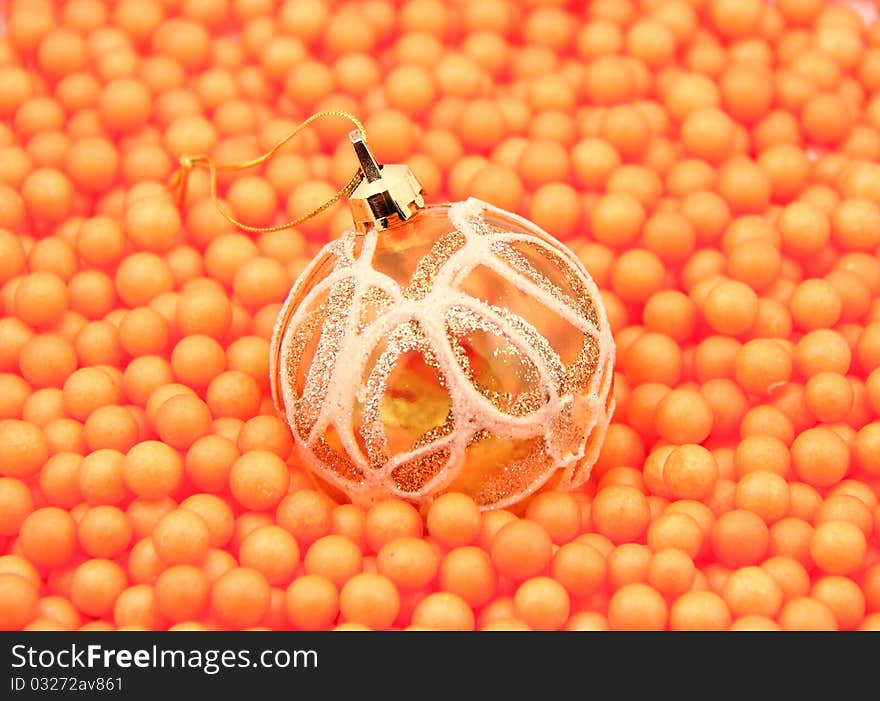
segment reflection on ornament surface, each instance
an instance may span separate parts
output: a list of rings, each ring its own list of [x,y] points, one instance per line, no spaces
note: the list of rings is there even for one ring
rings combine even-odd
[[[275,404],[288,420],[306,467],[362,504],[393,494],[423,504],[444,491],[465,491],[483,508],[499,508],[515,503],[549,482],[566,490],[587,480],[613,412],[613,342],[597,288],[573,253],[528,221],[471,198],[465,202],[427,207],[407,222],[380,232],[349,233],[327,245],[297,281],[282,309],[273,335],[271,379]]]

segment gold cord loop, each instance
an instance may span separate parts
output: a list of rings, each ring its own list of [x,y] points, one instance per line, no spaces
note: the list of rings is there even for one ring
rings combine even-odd
[[[302,122],[268,151],[262,155],[244,162],[228,164],[218,164],[213,162],[207,154],[184,154],[179,159],[179,167],[172,177],[169,186],[172,190],[177,190],[179,207],[185,202],[189,175],[197,167],[205,168],[209,173],[210,198],[222,216],[235,226],[246,231],[256,233],[267,233],[294,227],[310,219],[330,207],[342,198],[349,195],[356,188],[363,178],[363,173],[359,170],[346,185],[331,198],[322,204],[297,218],[275,226],[261,227],[250,226],[238,220],[224,210],[220,203],[217,193],[217,180],[219,171],[237,171],[261,165],[270,159],[286,144],[314,121],[327,117],[341,117],[351,121],[363,135],[363,140],[367,140],[365,128],[358,118],[344,110],[325,110],[314,114]]]

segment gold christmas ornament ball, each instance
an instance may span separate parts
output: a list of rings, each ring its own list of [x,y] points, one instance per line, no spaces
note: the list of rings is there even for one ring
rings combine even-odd
[[[597,287],[573,253],[531,222],[473,198],[452,204],[411,207],[392,224],[376,215],[376,194],[359,199],[355,190],[352,209],[369,204],[358,229],[325,246],[296,282],[282,309],[273,334],[270,360],[273,397],[279,412],[286,417],[306,468],[359,504],[394,495],[422,505],[448,490],[470,494],[483,509],[511,506],[545,485],[571,490],[587,481],[612,415],[614,344]]]

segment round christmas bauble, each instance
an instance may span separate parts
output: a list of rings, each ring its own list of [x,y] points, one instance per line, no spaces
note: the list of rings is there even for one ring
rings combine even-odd
[[[278,409],[288,420],[306,468],[360,504],[392,495],[423,504],[447,490],[469,493],[483,509],[509,506],[547,484],[570,490],[588,479],[613,411],[613,341],[598,290],[573,252],[527,220],[473,198],[452,204],[427,206],[393,227],[348,233],[325,246],[300,277],[285,302],[274,331],[270,360],[273,395]]]

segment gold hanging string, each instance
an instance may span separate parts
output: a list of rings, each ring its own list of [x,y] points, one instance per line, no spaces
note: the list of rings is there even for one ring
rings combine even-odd
[[[195,168],[200,167],[208,170],[211,200],[222,216],[235,226],[243,230],[254,233],[267,233],[295,227],[319,214],[353,191],[364,177],[360,169],[343,188],[327,201],[295,219],[273,226],[261,227],[251,226],[241,222],[224,210],[220,203],[217,191],[218,171],[238,171],[261,165],[270,159],[285,145],[313,122],[324,117],[341,117],[351,121],[363,135],[364,141],[367,140],[366,130],[358,118],[344,110],[326,110],[315,113],[302,122],[264,154],[245,162],[226,164],[216,164],[205,154],[184,154],[179,159],[179,167],[172,177],[168,187],[178,192],[178,205],[182,206],[186,198],[189,175]]]

